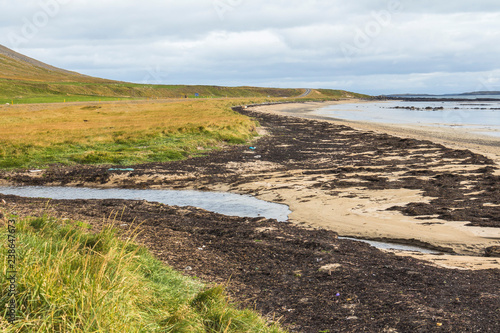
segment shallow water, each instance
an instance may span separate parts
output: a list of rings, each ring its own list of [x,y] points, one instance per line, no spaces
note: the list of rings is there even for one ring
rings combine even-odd
[[[250,217],[263,217],[271,219],[275,219],[281,222],[288,220],[288,216],[291,212],[287,206],[280,204],[263,201],[248,195],[241,195],[229,193],[210,192],[206,192],[186,190],[154,190],[150,189],[146,190],[136,189],[104,189],[77,187],[57,187],[35,186],[22,186],[18,187],[0,187],[0,193],[20,196],[25,197],[38,197],[56,199],[113,199],[144,200],[171,205],[182,206],[192,206],[205,209],[209,211],[231,216]]]
[[[108,188],[104,189],[79,187],[23,186],[0,186],[0,194],[11,195],[34,198],[65,199],[69,200],[80,199],[110,199],[143,200],[178,206],[192,206],[204,209],[209,211],[231,216],[248,217],[263,217],[284,222],[288,220],[288,216],[291,212],[286,205],[264,201],[248,195],[241,195],[229,193],[195,191],[189,190],[178,190],[130,189]],[[364,242],[381,249],[394,249],[406,251],[416,251],[424,253],[436,253],[425,248],[343,237],[339,239],[347,239]]]
[[[448,127],[463,127],[482,134],[496,137],[500,137],[500,101],[496,102],[479,102],[475,101],[467,102],[460,101],[454,102],[415,102],[389,101],[387,102],[359,103],[332,105],[314,111],[314,114],[333,118],[358,121],[365,121],[381,123],[408,124]],[[408,109],[413,107],[416,108],[414,110]]]
[[[340,239],[344,239],[363,242],[367,243],[376,248],[390,250],[411,251],[416,252],[432,254],[436,254],[440,252],[420,247],[400,244],[394,243],[390,243],[368,240],[361,239],[346,237],[337,237]]]

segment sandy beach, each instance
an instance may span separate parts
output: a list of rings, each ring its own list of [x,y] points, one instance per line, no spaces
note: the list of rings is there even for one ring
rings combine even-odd
[[[313,111],[332,105],[362,103],[374,103],[370,101],[351,99],[353,100],[346,100],[327,102],[319,102],[297,103],[270,105],[256,107],[255,110],[280,115],[291,116],[309,119],[315,119],[322,120],[341,125],[347,125],[355,129],[361,130],[365,130],[394,135],[399,137],[410,138],[421,140],[428,140],[445,145],[451,148],[458,149],[467,149],[484,155],[495,160],[496,164],[500,164],[500,138],[486,135],[477,134],[473,132],[474,130],[463,127],[448,128],[422,125],[416,125],[392,124],[344,120],[315,115]],[[497,173],[500,174],[500,169]]]
[[[378,240],[395,240],[399,242],[413,244],[425,244],[437,249],[451,250],[463,256],[443,256],[412,254],[418,258],[429,261],[442,266],[469,269],[500,268],[500,259],[480,257],[485,247],[500,245],[500,228],[467,226],[469,221],[455,222],[446,221],[430,216],[424,219],[420,217],[404,216],[400,212],[387,210],[391,207],[411,203],[429,203],[431,198],[424,195],[421,190],[396,189],[370,190],[354,186],[345,190],[341,195],[332,196],[325,192],[308,186],[307,178],[298,173],[286,178],[292,188],[278,189],[283,178],[280,174],[270,180],[248,184],[243,188],[250,191],[265,187],[273,190],[261,191],[257,196],[263,199],[270,200],[278,196],[291,207],[292,212],[290,219],[295,222],[306,221],[312,225],[336,231],[341,235]],[[356,130],[388,134],[403,138],[432,141],[453,149],[466,149],[490,158],[495,162],[494,175],[500,175],[500,139],[474,134],[464,130],[439,128],[421,125],[417,126],[406,126],[398,124],[382,124],[334,119],[315,115],[314,111],[321,107],[343,103],[364,103],[359,100],[319,103],[283,104],[253,107],[254,111],[284,116],[288,116],[325,121],[338,125],[346,125]],[[433,162],[437,161],[435,154],[427,154],[429,161],[425,166],[442,173],[472,173],[475,167],[460,165],[450,160],[446,165],[434,166]],[[362,174],[366,176],[381,176],[396,180],[402,176],[395,173],[386,173],[383,168]],[[327,175],[322,175],[325,182],[330,180]],[[352,177],[362,175],[358,172]],[[315,199],[301,200],[305,197]]]

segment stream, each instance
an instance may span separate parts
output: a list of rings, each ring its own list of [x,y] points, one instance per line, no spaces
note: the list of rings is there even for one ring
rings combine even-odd
[[[110,199],[145,200],[175,206],[193,206],[213,212],[231,216],[248,217],[263,217],[283,222],[288,221],[288,216],[291,212],[288,206],[261,200],[249,195],[243,195],[228,193],[187,190],[166,190],[144,189],[96,188],[51,186],[0,186],[0,194],[33,198],[64,199],[70,200],[81,199]],[[410,251],[425,253],[438,253],[431,250],[420,247],[344,237],[338,237],[342,239],[348,239],[367,243],[377,248],[382,249]]]

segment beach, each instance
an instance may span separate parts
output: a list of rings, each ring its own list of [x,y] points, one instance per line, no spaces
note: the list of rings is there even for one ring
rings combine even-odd
[[[496,157],[475,150],[452,148],[428,137],[414,138],[385,132],[381,129],[338,121],[304,118],[322,103],[288,104],[239,107],[233,109],[258,121],[260,136],[248,144],[225,146],[206,154],[179,161],[141,164],[114,171],[108,166],[52,166],[44,170],[0,171],[1,183],[5,185],[40,185],[142,189],[190,189],[248,194],[269,201],[288,205],[292,212],[287,223],[260,217],[250,218],[223,215],[192,207],[179,207],[141,200],[106,199],[74,200],[51,200],[0,194],[0,209],[26,216],[48,215],[89,223],[95,231],[111,220],[119,229],[139,231],[138,240],[166,264],[188,275],[226,286],[231,296],[243,306],[252,307],[273,321],[278,320],[293,332],[317,332],[322,330],[387,332],[434,331],[461,332],[472,328],[485,331],[498,328],[500,257],[484,257],[486,248],[499,244],[498,226],[500,185]],[[361,242],[343,239],[339,235],[417,245],[436,250],[439,254],[382,250]]]
[[[317,115],[315,113],[318,109],[333,105],[346,104],[373,103],[373,101],[359,100],[354,99],[352,100],[347,100],[327,102],[316,102],[285,104],[280,104],[256,107],[257,110],[274,114],[329,121],[333,123],[347,125],[353,128],[361,130],[365,130],[394,135],[400,137],[411,138],[421,140],[428,140],[445,145],[451,148],[462,149],[468,149],[493,159],[498,163],[500,162],[500,138],[475,133],[474,130],[466,127],[439,127],[421,124],[416,125],[412,125],[355,121],[346,120]]]
[[[334,230],[340,234],[362,238],[384,240],[395,240],[412,244],[426,244],[436,248],[451,249],[462,256],[439,256],[416,254],[411,255],[448,267],[475,268],[499,268],[500,260],[480,258],[485,247],[498,245],[500,241],[500,227],[470,227],[468,221],[445,221],[427,216],[425,220],[420,216],[402,216],[400,212],[387,210],[391,207],[411,203],[430,203],[432,198],[424,195],[420,189],[378,189],[372,190],[353,186],[341,195],[332,197],[326,193],[305,186],[304,177],[288,178],[295,189],[302,187],[301,191],[309,191],[308,197],[318,199],[304,202],[294,189],[275,190],[293,210],[291,221],[307,221],[313,225]],[[429,141],[454,149],[471,151],[484,156],[494,161],[495,168],[491,175],[500,176],[500,140],[483,135],[478,135],[465,130],[419,125],[384,124],[336,119],[315,115],[314,111],[325,106],[346,103],[367,103],[359,100],[322,103],[286,104],[253,107],[256,112],[326,121],[338,125],[346,125],[358,131],[392,135],[397,137]],[[426,151],[421,155],[428,160],[418,168],[430,168],[441,174],[472,174],[474,167],[450,160],[444,164],[436,165],[437,155],[432,151]],[[386,177],[395,181],[402,175],[374,168],[371,172],[353,173],[355,177],[364,176]],[[273,194],[269,196],[261,193],[260,198],[271,198]],[[489,205],[498,208],[498,203]],[[413,151],[408,151],[406,155],[411,155]],[[330,180],[325,176],[324,181]],[[255,183],[256,188],[261,184]],[[372,159],[376,160],[375,153]]]
[[[450,129],[420,126],[405,127],[397,124],[381,124],[331,119],[315,115],[314,111],[323,106],[344,103],[365,103],[357,99],[331,102],[289,103],[238,108],[239,112],[259,120],[261,138],[256,141],[254,151],[243,147],[241,152],[233,153],[200,163],[200,159],[164,164],[148,164],[135,166],[133,172],[109,172],[104,168],[88,166],[52,168],[40,173],[20,172],[3,172],[2,184],[55,185],[101,187],[196,189],[252,195],[263,200],[284,204],[290,207],[289,221],[298,225],[331,230],[342,236],[415,245],[460,256],[425,255],[405,252],[442,266],[469,269],[500,268],[500,259],[484,257],[485,249],[500,244],[500,229],[498,225],[500,206],[499,181],[499,148],[482,136],[458,132]]]

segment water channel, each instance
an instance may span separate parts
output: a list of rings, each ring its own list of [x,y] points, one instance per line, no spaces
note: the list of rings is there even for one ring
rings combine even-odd
[[[204,209],[209,211],[231,216],[248,217],[263,217],[284,222],[288,220],[288,216],[291,212],[288,206],[261,200],[249,195],[243,195],[228,193],[185,190],[128,189],[112,188],[100,189],[102,188],[33,186],[0,186],[0,194],[34,198],[63,199],[71,200],[80,199],[110,199],[143,200],[178,206],[192,206]],[[377,248],[407,251],[415,251],[425,253],[436,253],[433,251],[419,247],[404,245],[349,238],[342,238],[365,242]]]

